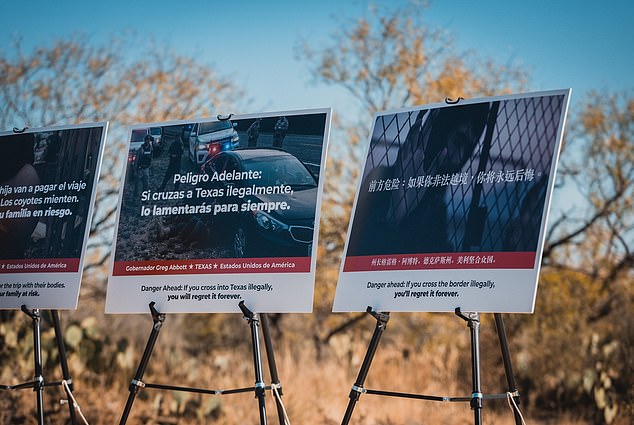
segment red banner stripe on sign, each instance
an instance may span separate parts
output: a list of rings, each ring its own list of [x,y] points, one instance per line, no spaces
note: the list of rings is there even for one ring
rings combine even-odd
[[[282,258],[264,258],[230,259],[188,260],[127,261],[114,262],[113,276],[121,276],[154,275],[219,274],[258,273],[297,273],[310,271],[311,257],[286,257]]]
[[[490,252],[468,253],[449,253],[415,254],[381,255],[346,257],[343,272],[377,271],[388,270],[398,270],[459,269],[530,269],[534,268],[536,253],[532,252]]]
[[[32,259],[4,260],[0,261],[0,273],[45,273],[68,272],[77,272],[79,269],[80,258],[55,258],[53,259]]]

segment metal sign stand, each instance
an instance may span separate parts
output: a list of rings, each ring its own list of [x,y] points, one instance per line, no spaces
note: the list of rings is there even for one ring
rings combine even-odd
[[[507,339],[506,332],[501,314],[495,313],[496,327],[501,346],[503,362],[509,390],[504,394],[482,394],[480,380],[480,341],[479,337],[480,317],[479,313],[462,313],[459,307],[455,311],[456,315],[467,322],[471,337],[472,391],[471,396],[457,397],[416,394],[367,389],[363,386],[382,335],[386,328],[389,320],[389,312],[376,312],[369,306],[366,311],[370,315],[376,319],[376,326],[359,372],[349,394],[349,401],[341,425],[347,425],[350,421],[355,406],[361,395],[365,394],[443,402],[469,402],[474,414],[474,425],[482,425],[482,417],[483,399],[505,399],[512,396],[515,406],[519,405],[519,393],[516,387]],[[521,413],[514,407],[514,416],[516,425],[522,425]]]
[[[250,311],[241,300],[237,307],[239,307],[250,326],[253,351],[253,359],[255,378],[255,385],[251,387],[223,390],[207,389],[148,383],[143,382],[143,377],[151,356],[161,328],[165,319],[165,314],[157,311],[155,307],[155,302],[150,302],[149,307],[153,321],[153,326],[140,363],[129,387],[129,394],[119,425],[126,424],[134,402],[136,395],[140,389],[148,388],[216,395],[227,395],[253,391],[258,402],[260,425],[267,425],[265,398],[266,389],[277,393],[275,398],[280,424],[285,425],[284,409],[281,400],[282,391],[278,375],[267,316],[263,313],[257,314]],[[264,337],[268,363],[272,382],[270,386],[265,385],[263,375],[259,333],[260,323],[262,327],[262,332]]]
[[[259,321],[256,314],[250,311],[245,305],[243,301],[240,301],[239,306],[250,326],[252,340],[253,358],[255,377],[255,394],[258,401],[259,408],[260,424],[266,425],[267,421],[266,415],[265,394],[265,385],[262,370],[262,364],[259,339]]]
[[[66,392],[71,424],[76,425],[76,417],[75,406],[71,393],[73,390],[73,385],[69,370],[58,311],[54,310],[50,310],[55,331],[55,336],[59,353],[61,370],[62,368],[63,381],[46,382],[43,376],[41,340],[41,315],[39,309],[28,309],[26,305],[22,305],[20,310],[32,319],[34,360],[34,380],[14,385],[0,385],[0,390],[18,390],[32,388],[36,394],[37,416],[38,425],[45,425],[44,412],[43,393],[44,387],[57,386],[63,386],[65,392]]]

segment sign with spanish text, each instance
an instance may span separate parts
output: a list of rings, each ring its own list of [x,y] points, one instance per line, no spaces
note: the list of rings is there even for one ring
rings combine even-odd
[[[101,159],[108,123],[89,124],[32,129],[20,133],[6,132],[0,133],[0,309],[20,309],[22,305],[32,308],[55,309],[76,309],[78,301],[84,255],[89,232]]]
[[[490,312],[533,312],[546,224],[569,98],[570,90],[555,91],[461,101],[456,104],[437,104],[376,114],[368,151],[354,206],[332,311],[365,311],[369,305],[378,311],[452,312],[458,307],[465,311]]]
[[[319,216],[331,109],[321,109],[266,114],[233,116],[226,120],[212,119],[138,125],[131,128],[127,163],[120,201],[113,251],[113,263],[108,283],[106,313],[142,313],[148,311],[148,304],[153,301],[161,313],[210,312],[239,312],[238,304],[241,300],[254,312],[312,312]]]

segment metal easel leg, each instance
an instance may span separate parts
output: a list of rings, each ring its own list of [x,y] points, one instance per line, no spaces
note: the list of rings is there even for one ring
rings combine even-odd
[[[165,319],[165,314],[161,314],[154,308],[155,302],[150,302],[149,307],[152,315],[153,323],[153,327],[141,360],[133,379],[130,384],[129,389],[129,395],[119,424],[122,425],[126,424],[130,412],[137,393],[144,385],[142,380],[161,328]]]
[[[383,313],[376,312],[369,306],[366,311],[376,319],[377,323],[371,340],[359,372],[354,384],[349,394],[350,399],[348,404],[342,421],[342,425],[347,425],[351,418],[355,405],[364,389],[363,386],[382,335],[386,328],[389,317],[389,312]]]
[[[41,316],[38,308],[30,310],[23,304],[20,309],[31,318],[33,323],[33,332],[34,368],[35,374],[33,384],[34,392],[36,392],[37,416],[39,425],[44,425],[43,390],[44,386],[44,382],[42,364],[41,337]]]
[[[239,306],[250,326],[252,339],[253,357],[255,376],[255,395],[258,400],[260,421],[260,425],[267,425],[265,399],[265,385],[262,372],[262,365],[259,338],[259,321],[257,315],[249,310],[245,305],[243,301],[240,301]]]
[[[467,322],[467,326],[470,328],[471,344],[472,376],[472,393],[470,405],[474,413],[474,425],[482,425],[482,417],[483,395],[481,390],[480,369],[481,371],[479,330],[480,326],[480,316],[478,312],[462,313],[459,308],[456,308],[455,314]]]
[[[271,380],[271,387],[275,386],[280,399],[283,394],[281,385],[278,374],[270,330],[268,315],[265,313],[261,313],[260,318],[262,326],[262,331],[264,339]],[[280,400],[274,396],[278,415],[279,425],[285,425],[285,419],[284,408]],[[276,390],[272,390],[272,392]]]
[[[497,332],[500,343],[501,353],[508,386],[508,392],[511,393],[516,406],[520,405],[520,399],[514,375],[512,362],[508,345],[507,335],[502,315],[501,313],[494,313]],[[522,418],[517,408],[513,408],[514,417],[516,425],[522,425]]]
[[[54,327],[56,340],[60,361],[60,367],[61,365],[63,379],[67,382],[68,390],[64,387],[66,394],[69,408],[69,412],[72,425],[76,425],[76,418],[75,405],[69,391],[72,392],[74,388],[68,365],[67,358],[59,314],[57,310],[50,310]]]

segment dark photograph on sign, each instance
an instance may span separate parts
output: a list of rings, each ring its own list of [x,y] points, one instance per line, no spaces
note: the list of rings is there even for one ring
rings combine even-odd
[[[132,129],[116,244],[115,261],[173,260],[194,259],[282,257],[310,257],[314,232],[318,185],[326,119],[326,113],[280,116],[201,122]]]
[[[0,136],[0,260],[71,258],[80,258],[90,206],[90,202],[103,129],[99,127],[56,130],[34,133],[23,133]]]
[[[523,252],[536,250],[545,201],[552,158],[564,96],[547,96],[527,99],[518,99],[452,106],[427,110],[416,110],[379,116],[375,124],[349,239],[347,256],[395,254],[472,252]]]

